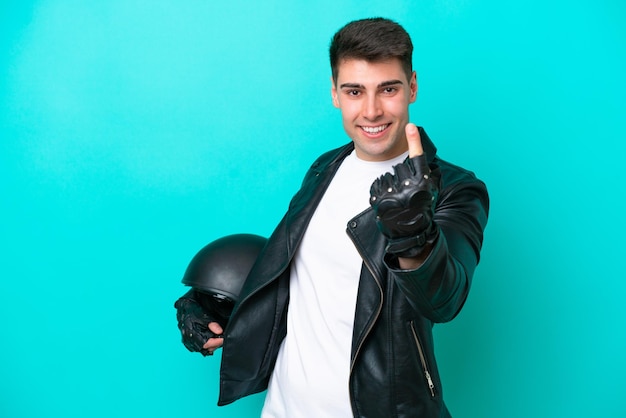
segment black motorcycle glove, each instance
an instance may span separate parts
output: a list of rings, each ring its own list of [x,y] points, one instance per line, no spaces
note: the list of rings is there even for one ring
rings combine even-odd
[[[393,256],[410,258],[420,255],[424,250],[426,244],[434,242],[438,235],[438,229],[433,220],[435,208],[439,191],[440,177],[440,169],[434,164],[429,168],[425,154],[411,158],[407,158],[404,162],[393,167],[394,174],[387,173],[375,180],[370,189],[370,203],[375,212],[378,226],[380,230],[389,240],[385,251]]]
[[[192,289],[176,301],[174,306],[177,310],[177,315],[178,327],[181,333],[184,346],[191,352],[199,352],[204,356],[211,355],[209,351],[203,348],[203,346],[209,338],[220,337],[208,329],[209,322],[221,322],[216,318],[209,314],[202,306],[198,299],[198,293]]]

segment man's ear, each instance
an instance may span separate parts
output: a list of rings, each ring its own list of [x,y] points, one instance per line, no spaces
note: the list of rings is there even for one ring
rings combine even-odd
[[[410,83],[410,103],[416,102],[415,101],[417,97],[418,87],[417,76],[416,71],[413,71],[411,76]]]
[[[339,108],[340,106],[338,98],[338,92],[333,78],[332,75],[330,79],[331,81],[331,94],[333,105],[334,107]]]

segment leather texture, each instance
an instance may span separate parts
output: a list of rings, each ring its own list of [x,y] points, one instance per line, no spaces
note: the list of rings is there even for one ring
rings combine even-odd
[[[380,230],[388,239],[386,252],[395,257],[415,257],[422,254],[425,244],[432,244],[438,235],[438,230],[433,220],[440,182],[440,168],[434,164],[430,167],[425,154],[411,158],[407,158],[404,162],[393,167],[393,173],[386,173],[375,180],[370,189],[370,203],[376,215],[376,220]]]

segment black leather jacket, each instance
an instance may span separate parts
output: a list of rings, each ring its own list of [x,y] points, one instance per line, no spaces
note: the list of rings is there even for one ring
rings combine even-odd
[[[442,398],[442,387],[434,355],[432,328],[434,323],[450,321],[457,315],[466,300],[474,271],[478,261],[488,214],[488,197],[485,185],[470,172],[439,159],[436,155],[436,149],[424,131],[420,128],[423,145],[430,162],[436,162],[441,169],[442,182],[434,219],[440,229],[440,234],[426,262],[417,270],[401,270],[384,262],[385,237],[378,230],[372,209],[368,208],[347,222],[347,232],[364,260],[360,278],[353,334],[349,386],[354,417],[450,417]],[[286,214],[273,233],[246,281],[225,332],[221,369],[219,405],[225,405],[247,395],[266,390],[281,343],[286,334],[286,315],[289,297],[289,267],[313,213],[338,167],[354,147],[351,143],[323,155],[312,165],[305,177],[301,188],[293,198]]]

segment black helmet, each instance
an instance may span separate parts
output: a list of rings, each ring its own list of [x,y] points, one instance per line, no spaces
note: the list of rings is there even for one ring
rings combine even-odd
[[[267,239],[253,234],[233,234],[218,239],[203,247],[193,258],[187,268],[183,278],[182,283],[210,296],[216,301],[224,301],[231,305],[237,302],[241,288]]]

